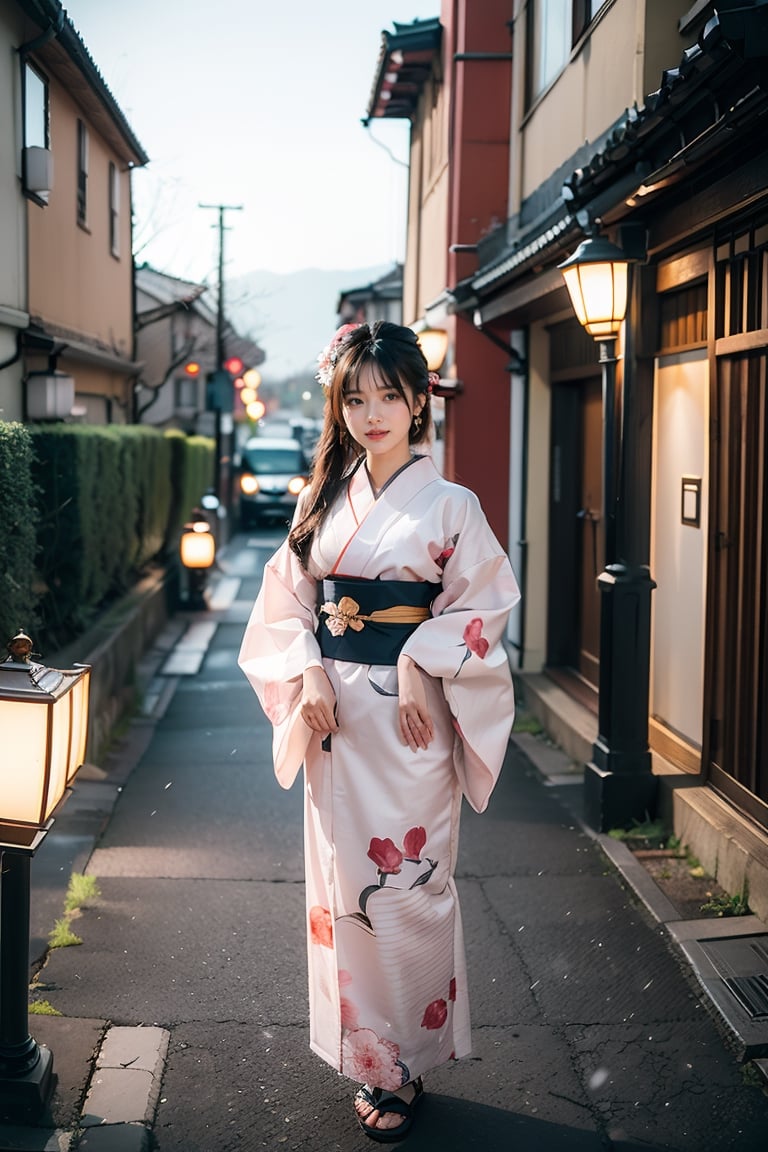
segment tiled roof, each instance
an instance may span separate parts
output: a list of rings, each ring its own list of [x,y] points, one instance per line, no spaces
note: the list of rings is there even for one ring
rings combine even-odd
[[[410,118],[413,114],[424,83],[430,74],[435,53],[440,47],[442,31],[440,20],[436,18],[414,21],[410,24],[394,24],[394,32],[383,31],[379,59],[364,121],[365,126],[372,118]]]

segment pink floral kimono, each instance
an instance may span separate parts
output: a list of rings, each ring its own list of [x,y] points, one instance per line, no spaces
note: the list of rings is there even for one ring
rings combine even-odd
[[[314,541],[308,573],[285,543],[269,562],[242,644],[240,663],[274,727],[274,757],[277,780],[287,789],[305,764],[305,853],[312,1050],[352,1080],[392,1091],[437,1065],[470,1052],[470,1027],[461,918],[454,880],[462,793],[477,812],[485,809],[502,764],[515,711],[511,678],[502,638],[509,612],[520,596],[509,562],[471,492],[441,478],[428,456],[419,456],[399,472],[375,499],[365,469],[358,467]],[[403,648],[422,670],[436,735],[426,750],[412,751],[399,737],[396,667],[392,664],[322,656],[320,644],[364,640],[383,619],[382,635],[396,626],[385,623],[402,610],[369,611],[362,602],[369,585],[375,594],[386,581],[422,583],[413,589],[432,600],[421,623],[409,625]],[[339,731],[324,740],[305,725],[299,713],[303,670],[322,663],[336,693]],[[338,579],[343,596],[327,601]]]

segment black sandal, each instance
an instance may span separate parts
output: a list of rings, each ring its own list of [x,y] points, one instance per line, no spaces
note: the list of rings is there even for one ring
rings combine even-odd
[[[392,1128],[382,1128],[372,1127],[365,1123],[366,1118],[357,1114],[358,1124],[366,1135],[378,1142],[391,1143],[398,1142],[406,1136],[412,1125],[416,1107],[424,1095],[423,1082],[420,1077],[412,1082],[415,1091],[413,1098],[409,1103],[393,1093],[376,1088],[371,1089],[364,1084],[355,1095],[355,1101],[360,1100],[371,1106],[371,1110],[377,1109],[380,1113],[393,1112],[403,1117],[402,1123]]]

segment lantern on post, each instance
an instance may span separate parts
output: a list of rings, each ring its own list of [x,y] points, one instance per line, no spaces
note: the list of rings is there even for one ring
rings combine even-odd
[[[215,560],[216,544],[209,520],[199,509],[194,509],[190,522],[186,524],[180,540],[180,555],[181,563],[187,571],[188,607],[195,609],[207,609],[205,598],[208,573]]]
[[[38,1113],[47,1101],[52,1085],[53,1053],[38,1046],[28,1031],[30,891],[30,860],[51,827],[55,815],[85,757],[87,739],[90,666],[80,664],[69,670],[51,669],[32,661],[32,640],[21,631],[7,645],[9,656],[0,663],[0,730],[3,734],[4,757],[0,775],[0,1060],[0,1106],[3,1118],[20,1119]]]
[[[648,567],[628,560],[626,510],[619,472],[631,423],[632,392],[625,368],[621,382],[621,402],[617,409],[616,341],[627,311],[629,266],[635,258],[602,236],[589,236],[560,267],[579,322],[597,340],[602,374],[603,416],[603,518],[606,568],[597,579],[600,595],[600,652],[598,714],[598,735],[584,778],[584,810],[588,825],[602,832],[645,820],[654,812],[656,791],[648,739],[651,592],[655,586]]]

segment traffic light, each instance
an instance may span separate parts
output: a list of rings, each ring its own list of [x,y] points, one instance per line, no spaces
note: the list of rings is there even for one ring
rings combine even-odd
[[[243,372],[244,366],[242,359],[236,356],[232,356],[224,361],[224,367],[232,376],[237,377]]]

